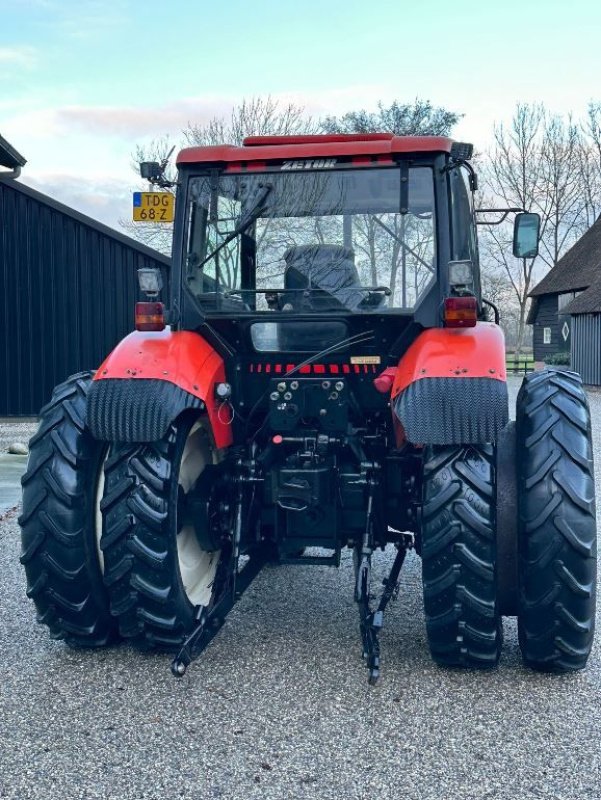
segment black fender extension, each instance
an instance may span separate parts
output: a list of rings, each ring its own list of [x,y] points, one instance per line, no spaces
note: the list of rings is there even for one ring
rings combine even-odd
[[[494,378],[474,377],[431,377],[417,380],[407,386],[393,401],[393,411],[401,423],[408,441],[415,444],[445,445],[495,442],[509,419],[507,386],[505,382]]]
[[[89,390],[87,409],[87,425],[94,438],[101,440],[126,443],[148,442],[157,441],[164,437],[170,424],[185,410],[192,409],[204,410],[205,406],[204,402],[175,384],[160,379],[132,378],[107,379],[95,380]]]

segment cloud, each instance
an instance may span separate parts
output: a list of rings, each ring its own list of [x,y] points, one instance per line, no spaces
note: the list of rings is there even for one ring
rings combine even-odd
[[[0,47],[0,65],[11,65],[30,69],[34,67],[37,61],[37,51],[33,47],[26,45],[20,45],[22,46]]]
[[[122,106],[99,106],[95,107],[79,105],[67,106],[58,109],[55,113],[57,123],[67,129],[77,128],[88,133],[138,138],[176,132],[180,132],[189,122],[200,123],[207,122],[214,116],[228,113],[231,105],[221,100],[209,98],[184,98],[184,99],[160,105]]]
[[[23,173],[21,179],[24,183],[79,212],[123,232],[118,220],[130,218],[132,199],[130,184],[121,178],[108,176],[92,178],[66,173],[38,173],[34,175]]]
[[[244,95],[208,95],[185,97],[165,103],[132,105],[65,105],[54,108],[45,107],[39,102],[33,108],[31,103],[24,105],[12,102],[14,114],[3,123],[8,134],[12,134],[17,145],[20,138],[32,139],[88,137],[93,140],[99,137],[125,141],[130,143],[148,141],[167,134],[179,140],[183,131],[190,125],[203,125],[215,117],[229,117],[233,108],[242,101]],[[379,99],[387,102],[395,96],[386,86],[366,84],[355,85],[312,92],[272,93],[271,98],[284,104],[293,103],[304,108],[306,113],[316,119],[332,114],[341,114],[349,110],[361,108],[375,109]]]
[[[63,132],[59,128],[54,110],[45,108],[33,109],[28,108],[27,105],[10,103],[7,108],[18,111],[10,117],[6,116],[3,121],[3,134],[18,147],[19,139],[38,139],[47,142],[49,136],[57,136]]]
[[[95,107],[80,105],[65,106],[56,110],[55,115],[56,123],[68,130],[74,127],[87,133],[118,136],[129,138],[150,138],[165,133],[178,134],[190,124],[203,125],[214,117],[229,116],[233,107],[242,101],[242,96],[205,96],[189,97],[163,104],[131,106],[99,106]],[[375,108],[378,100],[386,100],[389,94],[382,86],[370,85],[352,85],[354,86],[309,93],[275,93],[270,96],[283,104],[290,103],[303,107],[309,115],[320,117],[362,107]]]

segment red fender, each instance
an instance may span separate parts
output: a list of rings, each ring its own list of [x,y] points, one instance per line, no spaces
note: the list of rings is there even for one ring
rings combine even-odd
[[[422,378],[480,378],[484,377],[502,381],[506,381],[505,343],[502,329],[493,323],[479,322],[475,327],[462,329],[430,328],[421,333],[399,361],[391,394],[393,399],[410,384]]]
[[[231,445],[233,441],[229,411],[219,407],[215,397],[215,385],[226,380],[224,362],[217,352],[198,334],[190,331],[172,331],[168,328],[159,332],[144,332],[134,331],[123,339],[110,354],[97,371],[94,380],[113,379],[133,380],[144,379],[154,379],[172,383],[204,402],[212,429],[216,448],[222,448]]]

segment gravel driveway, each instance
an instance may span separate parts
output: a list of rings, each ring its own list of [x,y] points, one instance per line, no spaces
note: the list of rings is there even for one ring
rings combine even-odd
[[[370,689],[360,657],[357,612],[352,599],[352,567],[347,556],[339,570],[318,567],[267,567],[229,617],[218,637],[180,682],[170,677],[168,657],[138,654],[126,645],[98,652],[73,651],[49,639],[46,629],[34,624],[32,603],[25,597],[25,576],[18,562],[19,531],[15,514],[0,524],[0,584],[4,594],[0,633],[0,798],[7,799],[134,798],[219,798],[247,800],[254,798],[303,798],[437,800],[598,800],[601,796],[601,650],[598,642],[585,672],[569,677],[547,677],[521,667],[515,621],[506,619],[503,658],[495,673],[443,671],[430,662],[425,638],[419,558],[409,556],[397,602],[390,606],[382,636],[383,675],[377,687]],[[601,393],[590,393],[596,450],[601,478]],[[392,557],[389,553],[379,559],[382,570]]]

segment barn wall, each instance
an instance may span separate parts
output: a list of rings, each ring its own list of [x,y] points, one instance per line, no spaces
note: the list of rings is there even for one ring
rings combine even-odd
[[[118,233],[113,237],[103,225],[86,224],[82,215],[71,216],[62,212],[60,204],[41,202],[42,194],[0,181],[0,382],[0,416],[35,415],[50,396],[54,386],[75,372],[96,367],[120,339],[133,328],[134,303],[138,298],[136,269],[142,266],[160,266],[167,287],[167,260],[157,254],[156,260],[148,248],[138,248]]]
[[[572,336],[571,367],[580,374],[585,384],[594,385],[601,385],[601,314],[581,314],[572,316]]]
[[[533,322],[533,349],[535,361],[545,361],[547,357],[561,351],[569,350],[569,346],[562,338],[560,330],[561,326],[558,314],[558,294],[553,294],[539,296],[536,316]],[[551,344],[544,344],[544,327],[551,327]],[[563,316],[560,320],[563,324]]]

